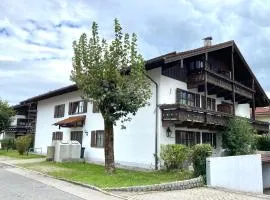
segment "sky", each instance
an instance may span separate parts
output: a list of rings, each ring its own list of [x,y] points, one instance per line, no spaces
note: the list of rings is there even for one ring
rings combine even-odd
[[[234,40],[269,97],[270,97],[270,82],[268,77],[270,72],[270,0],[154,0],[138,0],[134,1],[122,0],[49,0],[43,1],[29,0],[25,1],[17,0],[1,0],[0,11],[0,98],[7,100],[13,105],[28,98],[71,84],[70,73],[72,66],[71,60],[73,55],[72,42],[78,39],[83,32],[90,33],[90,28],[93,20],[99,24],[101,36],[109,40],[113,35],[113,19],[118,18],[125,32],[131,33],[135,32],[138,36],[139,50],[146,60],[173,51],[182,51],[203,46],[202,38],[212,35],[214,44],[230,40]]]

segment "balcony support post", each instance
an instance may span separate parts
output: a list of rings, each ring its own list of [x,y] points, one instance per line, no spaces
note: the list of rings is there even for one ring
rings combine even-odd
[[[231,62],[232,68],[232,77],[231,77],[233,81],[232,82],[232,95],[233,111],[233,116],[235,116],[235,86],[234,79],[235,81],[234,72],[234,46],[232,46]]]
[[[205,53],[205,57],[204,72],[204,88],[205,104],[205,110],[207,110],[207,97],[208,93],[207,82],[207,77],[208,61],[208,52]],[[207,114],[205,111],[205,123],[207,123]]]
[[[252,94],[252,120],[256,120],[255,111],[255,96],[253,92]],[[253,77],[252,82],[252,88],[254,91],[255,87],[255,81]]]

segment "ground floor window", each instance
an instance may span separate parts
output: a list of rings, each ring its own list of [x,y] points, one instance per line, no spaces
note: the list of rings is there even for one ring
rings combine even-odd
[[[83,132],[81,131],[72,131],[70,137],[71,135],[70,140],[78,141],[82,146],[82,140]]]
[[[182,144],[188,146],[192,146],[196,144],[200,144],[200,132],[183,131],[177,131],[175,132],[176,136],[176,144]]]
[[[62,140],[63,138],[63,132],[53,132],[52,136],[52,140]]]
[[[216,147],[216,133],[203,132],[202,135],[202,143],[205,144],[209,144],[214,147]]]
[[[91,131],[91,147],[103,148],[104,146],[104,130],[94,130],[96,131]]]
[[[175,139],[176,144],[182,144],[188,146],[192,146],[194,145],[203,143],[204,144],[209,144],[215,148],[216,146],[216,133],[205,132],[201,132],[189,131],[176,130],[175,133]]]

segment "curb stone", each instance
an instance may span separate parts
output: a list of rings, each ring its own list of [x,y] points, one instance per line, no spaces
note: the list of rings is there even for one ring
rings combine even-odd
[[[199,176],[199,177],[187,180],[173,182],[157,184],[141,186],[122,187],[116,188],[104,188],[104,190],[112,192],[118,191],[125,192],[138,192],[157,191],[165,191],[180,190],[189,189],[197,187],[202,187],[204,184],[203,180],[204,181],[202,176]]]

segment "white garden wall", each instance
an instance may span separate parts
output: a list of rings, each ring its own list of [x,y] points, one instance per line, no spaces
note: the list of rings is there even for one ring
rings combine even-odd
[[[254,155],[235,156],[221,157],[211,157],[207,158],[207,185],[214,187],[219,187],[239,191],[258,193],[263,193],[262,165],[261,156],[259,153]]]
[[[270,163],[266,163],[268,164],[263,164],[262,167],[263,183],[263,186],[265,190],[266,188],[269,189],[270,187]]]

